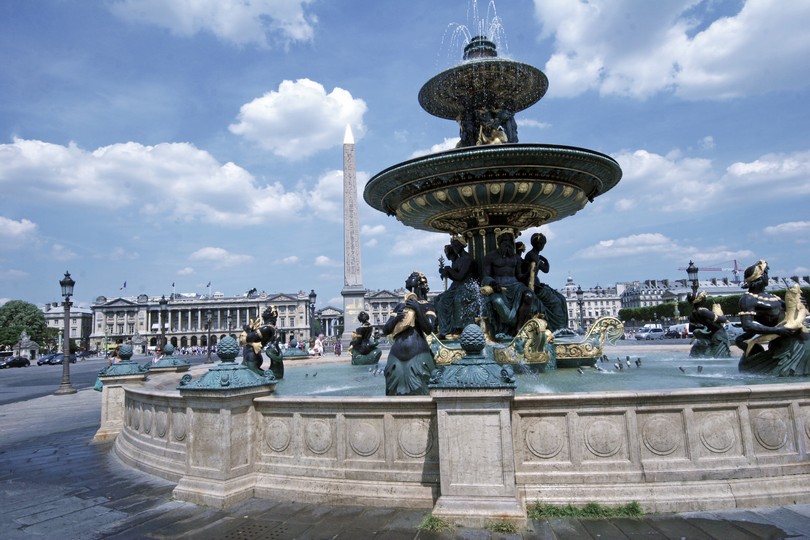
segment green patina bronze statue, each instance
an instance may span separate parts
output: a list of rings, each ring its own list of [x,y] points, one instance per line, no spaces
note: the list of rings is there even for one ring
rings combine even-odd
[[[694,337],[694,342],[690,351],[690,357],[701,358],[725,358],[730,357],[730,342],[724,325],[728,321],[720,309],[719,305],[715,305],[709,308],[705,291],[699,291],[696,296],[689,294],[686,299],[693,305],[693,310],[689,318],[689,329]]]
[[[486,329],[495,340],[512,339],[523,326],[533,315],[541,312],[541,305],[530,288],[525,284],[528,278],[528,274],[522,264],[522,260],[517,251],[514,234],[509,228],[502,231],[497,231],[497,248],[487,253],[483,260],[483,275],[481,291],[485,298],[484,312],[487,322]]]
[[[803,376],[810,375],[810,334],[803,324],[808,311],[801,298],[801,292],[798,286],[788,289],[785,301],[764,291],[769,282],[768,265],[764,259],[745,269],[743,286],[749,290],[741,296],[739,315],[744,332],[734,341],[744,352],[739,364],[740,371],[769,374],[779,376]],[[767,349],[763,346],[767,343]]]
[[[386,396],[410,395],[428,395],[427,384],[435,367],[433,355],[427,341],[426,336],[434,332],[436,324],[436,315],[433,305],[426,299],[429,289],[426,277],[420,272],[412,272],[405,283],[408,292],[402,302],[395,307],[393,316],[389,318],[383,328],[384,333],[394,339],[384,371],[386,383]]]
[[[541,282],[539,278],[539,272],[548,273],[550,268],[548,260],[540,253],[546,245],[547,239],[543,233],[533,233],[530,240],[532,248],[524,257],[523,261],[524,271],[527,275],[527,284],[533,287],[534,294],[541,306],[541,312],[549,330],[554,331],[568,326],[568,315],[566,299],[562,294],[546,284]]]
[[[434,299],[438,317],[438,338],[443,339],[456,339],[467,325],[475,323],[481,312],[481,306],[479,290],[480,286],[477,277],[477,265],[474,259],[466,250],[467,241],[462,237],[453,237],[449,245],[445,246],[445,253],[452,265],[448,266],[442,265],[439,270],[440,278],[452,281],[449,288]]]
[[[243,326],[243,330],[240,335],[239,342],[243,347],[243,365],[259,375],[264,375],[264,371],[260,368],[263,362],[262,351],[266,352],[271,361],[270,369],[278,380],[283,378],[284,367],[276,329],[278,313],[274,307],[268,306],[261,316],[261,320],[257,319],[249,324]]]
[[[358,320],[361,324],[352,334],[352,338],[350,342],[349,349],[351,353],[352,365],[374,365],[379,362],[382,352],[378,347],[378,342],[373,335],[373,328],[369,322],[369,316],[365,311],[361,311],[358,316]]]

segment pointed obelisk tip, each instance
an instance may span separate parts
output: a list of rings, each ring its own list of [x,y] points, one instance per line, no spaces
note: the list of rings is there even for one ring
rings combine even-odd
[[[350,124],[347,124],[344,137],[344,143],[342,144],[353,144],[355,143],[352,130]]]

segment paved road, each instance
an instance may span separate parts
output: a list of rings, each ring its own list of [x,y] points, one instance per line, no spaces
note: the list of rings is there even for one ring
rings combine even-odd
[[[7,404],[49,395],[55,391],[61,382],[63,370],[63,365],[47,365],[37,366],[35,362],[27,368],[9,368],[0,370],[0,405]],[[108,365],[107,359],[95,357],[80,360],[70,366],[70,378],[72,386],[78,390],[93,387],[99,372]],[[204,362],[205,356],[185,356],[194,365]],[[146,356],[132,357],[134,362],[143,363],[148,362],[152,358]]]
[[[88,388],[67,396],[52,396],[55,385],[51,384],[48,395],[27,399],[22,393],[17,401],[0,405],[0,496],[4,506],[0,516],[0,538],[6,540],[33,539],[209,539],[385,539],[389,540],[472,539],[514,540],[523,539],[747,539],[810,538],[810,504],[729,512],[652,515],[639,519],[586,520],[560,519],[530,521],[526,529],[514,534],[493,533],[486,530],[460,528],[439,534],[418,530],[418,526],[428,514],[426,510],[310,505],[251,499],[223,511],[172,500],[173,483],[125,467],[111,451],[112,443],[92,444],[92,438],[99,425],[101,394]],[[54,368],[32,368],[16,370],[38,377]],[[5,393],[9,381],[17,377],[3,372],[0,376],[0,387]],[[89,373],[98,372],[99,363],[91,363]],[[20,387],[39,392],[40,384]]]

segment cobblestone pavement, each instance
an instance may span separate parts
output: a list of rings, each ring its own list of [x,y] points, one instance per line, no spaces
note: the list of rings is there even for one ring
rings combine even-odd
[[[222,511],[172,500],[173,483],[125,467],[111,451],[112,443],[96,444],[90,442],[99,425],[100,393],[88,389],[69,396],[48,396],[0,406],[0,495],[4,504],[0,517],[0,537],[6,540],[27,539],[179,539],[183,538],[206,539],[392,539],[721,539],[810,538],[810,505],[685,514],[649,515],[637,520],[627,519],[594,520],[556,519],[529,522],[527,528],[516,533],[498,533],[487,530],[459,528],[439,533],[417,529],[429,510],[311,505],[252,499]]]

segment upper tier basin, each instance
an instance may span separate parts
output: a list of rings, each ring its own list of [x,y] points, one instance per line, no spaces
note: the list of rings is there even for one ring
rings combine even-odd
[[[366,185],[363,198],[373,208],[397,217],[403,224],[422,230],[459,234],[481,228],[510,227],[520,230],[559,220],[574,214],[590,200],[614,187],[621,178],[621,170],[616,161],[604,154],[583,148],[555,145],[517,143],[458,148],[409,160],[391,167],[374,176]]]

